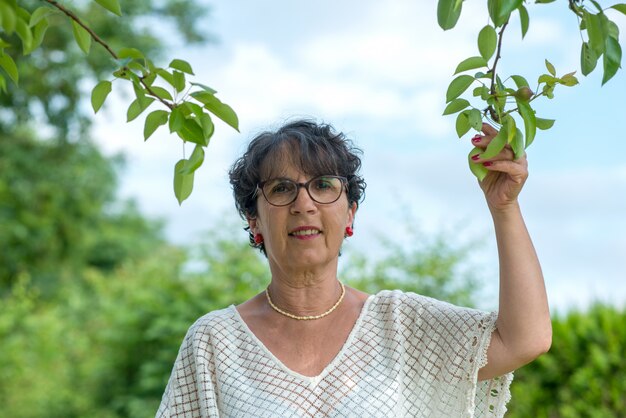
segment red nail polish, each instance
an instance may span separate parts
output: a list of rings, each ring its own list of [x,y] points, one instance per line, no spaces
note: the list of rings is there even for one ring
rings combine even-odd
[[[470,158],[475,161],[479,160],[480,159],[480,155],[478,154],[475,155]]]
[[[489,162],[484,162],[483,165],[484,166],[488,167],[493,165],[493,162],[491,162],[487,161]]]

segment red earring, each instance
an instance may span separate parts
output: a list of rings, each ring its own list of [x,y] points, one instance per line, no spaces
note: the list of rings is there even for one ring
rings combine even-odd
[[[354,232],[352,227],[351,226],[347,226],[345,229],[345,235],[348,237],[354,236],[353,235]]]
[[[255,234],[254,236],[254,240],[255,244],[259,245],[263,243],[264,242],[264,238],[263,238],[262,234]]]

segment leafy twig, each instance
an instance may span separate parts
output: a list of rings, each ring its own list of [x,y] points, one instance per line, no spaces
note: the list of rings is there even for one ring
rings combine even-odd
[[[102,45],[116,61],[119,59],[116,53],[111,49],[109,45],[105,42],[75,14],[71,11],[67,9],[62,5],[55,0],[43,0],[61,11],[83,28],[88,32],[94,41]]]
[[[490,71],[491,73],[491,78],[490,93],[497,101],[498,99],[496,93],[496,87],[495,89],[497,75],[496,71],[497,65],[501,57],[501,51],[502,45],[503,33],[507,26],[509,21],[507,20],[502,26],[498,34],[498,42],[497,47],[496,54],[493,65]],[[494,108],[490,105],[488,109],[492,119],[499,122],[499,118]]]
[[[103,40],[88,26],[74,13],[66,8],[55,0],[43,0],[62,12],[88,32],[92,39],[103,47],[115,60],[119,60],[118,56],[108,44]],[[139,81],[149,94],[153,96],[170,109],[174,108],[175,105],[157,95],[145,81],[145,77],[139,77]],[[123,66],[122,71],[131,72],[130,68]]]

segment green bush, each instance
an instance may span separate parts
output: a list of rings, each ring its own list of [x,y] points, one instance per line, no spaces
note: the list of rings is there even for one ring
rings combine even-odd
[[[553,321],[553,343],[550,352],[516,372],[512,390],[513,401],[510,405],[509,417],[566,418],[599,418],[626,417],[626,361],[625,357],[626,337],[626,310],[600,304],[596,304],[586,311],[573,311],[564,316],[558,316]]]

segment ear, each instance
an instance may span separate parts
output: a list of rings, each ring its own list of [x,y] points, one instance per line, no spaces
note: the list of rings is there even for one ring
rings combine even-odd
[[[351,206],[348,209],[348,217],[347,221],[348,221],[346,226],[352,226],[354,222],[355,216],[358,206],[356,202],[353,202]]]
[[[259,233],[258,228],[258,223],[257,218],[252,218],[248,217],[247,220],[248,224],[253,235],[255,235]]]

